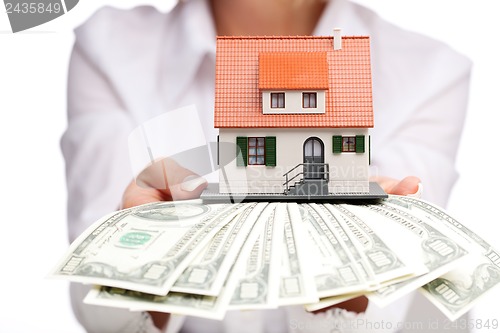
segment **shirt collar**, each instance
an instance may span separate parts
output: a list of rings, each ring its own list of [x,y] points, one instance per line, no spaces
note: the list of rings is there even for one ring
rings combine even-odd
[[[362,23],[359,17],[359,13],[356,13],[356,6],[346,0],[329,0],[325,9],[315,29],[313,34],[317,36],[332,36],[334,28],[342,28],[342,36],[368,35],[368,28]]]

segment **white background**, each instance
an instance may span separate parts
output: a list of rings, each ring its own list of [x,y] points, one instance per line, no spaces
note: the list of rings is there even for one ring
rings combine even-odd
[[[59,140],[65,128],[65,93],[67,64],[73,40],[72,30],[102,5],[109,4],[127,8],[137,4],[153,4],[166,11],[172,1],[106,0],[82,0],[73,10],[56,20],[22,33],[12,34],[4,8],[0,4],[0,225],[0,305],[0,332],[65,332],[82,332],[72,316],[67,294],[67,285],[64,281],[47,279],[46,276],[67,248],[65,217],[65,203],[64,166],[59,147]],[[377,11],[384,17],[406,28],[417,31],[444,41],[473,60],[474,66],[468,116],[458,158],[458,168],[461,176],[454,190],[448,209],[457,218],[500,248],[498,239],[500,220],[497,215],[497,199],[500,186],[497,161],[500,118],[500,52],[499,43],[500,21],[499,17],[500,5],[496,0],[357,0]],[[481,305],[483,318],[500,318],[494,311],[494,297]]]

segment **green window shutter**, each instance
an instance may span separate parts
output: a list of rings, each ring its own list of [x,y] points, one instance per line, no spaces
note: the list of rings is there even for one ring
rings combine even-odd
[[[368,136],[368,153],[369,165],[371,165],[371,136]]]
[[[365,153],[365,136],[363,135],[356,135],[356,153]]]
[[[274,136],[267,136],[265,139],[265,165],[268,166],[276,166],[276,137]]]
[[[332,139],[333,152],[334,154],[338,154],[342,153],[342,136],[333,136]]]
[[[248,138],[246,137],[237,137],[236,139],[237,149],[236,153],[237,159],[236,164],[237,162],[237,166],[247,166],[248,160]],[[240,159],[238,155],[240,151],[241,153],[241,157]]]

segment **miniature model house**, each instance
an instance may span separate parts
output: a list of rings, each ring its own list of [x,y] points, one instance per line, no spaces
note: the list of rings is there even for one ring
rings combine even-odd
[[[218,37],[217,43],[215,109],[215,127],[219,129],[219,142],[233,142],[238,149],[219,149],[219,157],[230,162],[220,170],[219,193],[276,193],[293,194],[308,193],[325,195],[331,193],[369,193],[369,140],[368,131],[373,125],[372,87],[370,57],[370,42],[368,37],[342,37],[336,31],[333,37],[298,36],[294,37]]]

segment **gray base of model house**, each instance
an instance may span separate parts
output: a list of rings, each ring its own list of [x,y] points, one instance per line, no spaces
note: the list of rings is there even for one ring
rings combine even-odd
[[[328,202],[351,201],[377,201],[388,197],[387,193],[382,189],[378,183],[374,182],[369,182],[369,192],[365,193],[328,193],[328,189],[326,185],[319,182],[307,181],[288,191],[288,193],[219,193],[218,188],[218,184],[209,184],[207,188],[201,193],[201,198],[204,203],[224,203],[247,202],[260,202],[264,201],[275,202]]]

